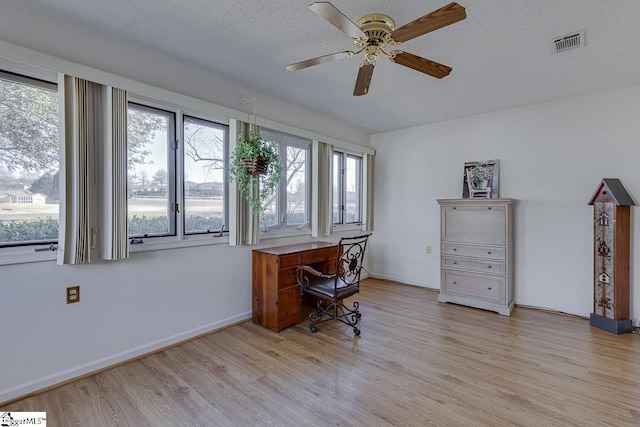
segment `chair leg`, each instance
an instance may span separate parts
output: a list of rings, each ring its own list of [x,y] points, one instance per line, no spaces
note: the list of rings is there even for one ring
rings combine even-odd
[[[354,301],[352,310],[342,303],[335,301],[329,304],[324,308],[319,301],[315,312],[314,312],[309,315],[310,327],[311,332],[316,332],[318,324],[331,320],[338,320],[352,327],[355,335],[360,335],[360,331],[356,326],[362,314],[359,311],[359,302]]]

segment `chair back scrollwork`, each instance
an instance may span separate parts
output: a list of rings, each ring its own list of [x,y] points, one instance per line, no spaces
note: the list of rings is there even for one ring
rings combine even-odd
[[[363,235],[361,236],[341,238],[339,245],[339,255],[337,267],[336,287],[355,285],[359,284],[363,262],[364,255],[369,235]]]

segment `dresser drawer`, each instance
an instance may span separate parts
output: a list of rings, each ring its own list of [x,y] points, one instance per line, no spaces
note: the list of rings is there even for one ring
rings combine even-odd
[[[505,304],[505,285],[506,281],[504,277],[496,276],[486,276],[478,274],[454,271],[443,269],[441,282],[442,292],[448,294],[462,296],[494,303]]]
[[[506,260],[506,248],[502,247],[479,246],[450,243],[443,243],[441,249],[442,255],[452,255],[468,257],[475,257],[488,258],[488,259],[504,261]]]
[[[505,263],[497,261],[473,259],[460,258],[448,256],[442,256],[442,267],[446,268],[468,270],[491,274],[505,274]]]
[[[442,207],[441,212],[441,236],[443,241],[473,243],[493,245],[506,245],[506,207],[502,206],[497,206],[489,201],[483,203],[479,201],[475,201],[474,205],[458,206],[452,206]]]

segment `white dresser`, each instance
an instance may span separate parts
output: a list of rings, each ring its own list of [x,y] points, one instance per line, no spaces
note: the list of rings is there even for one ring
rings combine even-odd
[[[514,305],[513,294],[513,228],[512,224],[514,199],[441,199],[437,201],[441,207],[441,280],[438,301],[454,303],[498,312],[503,315],[510,315]]]

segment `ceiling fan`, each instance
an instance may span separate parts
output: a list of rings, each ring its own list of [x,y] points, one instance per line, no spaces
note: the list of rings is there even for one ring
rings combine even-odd
[[[300,70],[312,66],[342,58],[349,58],[364,51],[365,59],[360,65],[353,95],[358,96],[367,94],[376,62],[381,53],[391,61],[438,78],[443,78],[451,72],[452,68],[430,60],[401,50],[385,51],[384,47],[397,45],[427,33],[460,21],[466,18],[465,8],[454,2],[436,10],[396,29],[393,19],[386,15],[380,14],[371,14],[363,16],[354,23],[329,2],[314,2],[308,7],[314,12],[320,15],[330,23],[351,37],[359,50],[355,51],[343,51],[323,56],[288,65],[286,69],[292,71]]]

